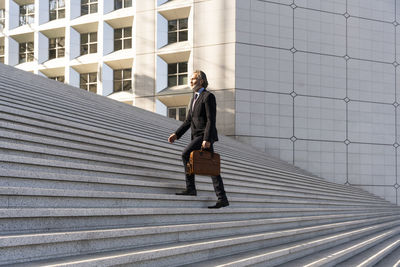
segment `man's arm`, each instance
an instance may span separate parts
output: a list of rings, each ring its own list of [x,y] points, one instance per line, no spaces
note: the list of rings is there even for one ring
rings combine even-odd
[[[212,133],[215,132],[216,124],[216,101],[215,96],[211,93],[210,93],[207,98],[205,102],[205,106],[207,121],[204,134],[204,141],[211,142]]]
[[[189,128],[190,128],[192,119],[191,112],[190,110],[189,110],[185,120],[182,124],[175,132],[178,140]]]
[[[191,116],[191,112],[189,108],[189,110],[185,120],[182,124],[175,132],[176,133],[171,134],[169,138],[168,137],[168,142],[172,144],[176,140],[178,139],[190,128],[191,124],[192,117]],[[193,102],[191,101],[190,101],[191,103]]]

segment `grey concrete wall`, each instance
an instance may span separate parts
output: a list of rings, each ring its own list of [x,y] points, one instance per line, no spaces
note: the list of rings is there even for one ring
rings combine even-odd
[[[236,115],[235,136],[240,140],[337,183],[357,185],[385,198],[394,203],[400,204],[398,168],[398,128],[400,124],[398,117],[400,84],[398,63],[400,50],[400,0],[323,0],[275,0],[270,1],[252,0],[237,0],[236,25],[237,29],[236,62]]]

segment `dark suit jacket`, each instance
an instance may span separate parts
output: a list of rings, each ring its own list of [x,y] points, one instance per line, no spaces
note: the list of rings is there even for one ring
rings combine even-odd
[[[192,140],[194,137],[203,136],[203,141],[208,141],[212,143],[218,140],[218,136],[216,126],[216,98],[210,91],[204,90],[198,97],[192,111],[192,106],[194,98],[191,99],[189,109],[187,116],[185,120],[175,133],[178,139],[191,127],[191,136]]]

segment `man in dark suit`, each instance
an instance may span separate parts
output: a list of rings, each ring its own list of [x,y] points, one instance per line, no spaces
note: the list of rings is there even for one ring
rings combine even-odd
[[[186,119],[181,126],[177,129],[175,133],[171,134],[168,140],[171,143],[178,139],[191,127],[191,142],[187,145],[182,154],[182,158],[185,169],[186,177],[186,190],[175,194],[180,195],[189,195],[196,196],[197,194],[195,183],[195,176],[187,174],[187,167],[186,167],[190,157],[190,153],[194,150],[198,150],[201,148],[213,151],[213,143],[218,140],[218,136],[216,126],[216,100],[214,95],[206,89],[208,85],[206,74],[202,71],[197,70],[191,75],[190,84],[195,96],[191,99],[188,113]],[[229,204],[226,194],[221,176],[211,176],[215,192],[217,196],[218,200],[216,204],[208,207],[214,209],[228,206]]]

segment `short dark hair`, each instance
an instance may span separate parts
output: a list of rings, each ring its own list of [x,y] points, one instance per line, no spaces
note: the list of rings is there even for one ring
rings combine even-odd
[[[206,89],[208,85],[208,82],[206,74],[202,71],[200,70],[196,70],[192,73],[197,74],[197,77],[200,77],[203,82],[202,86]]]

